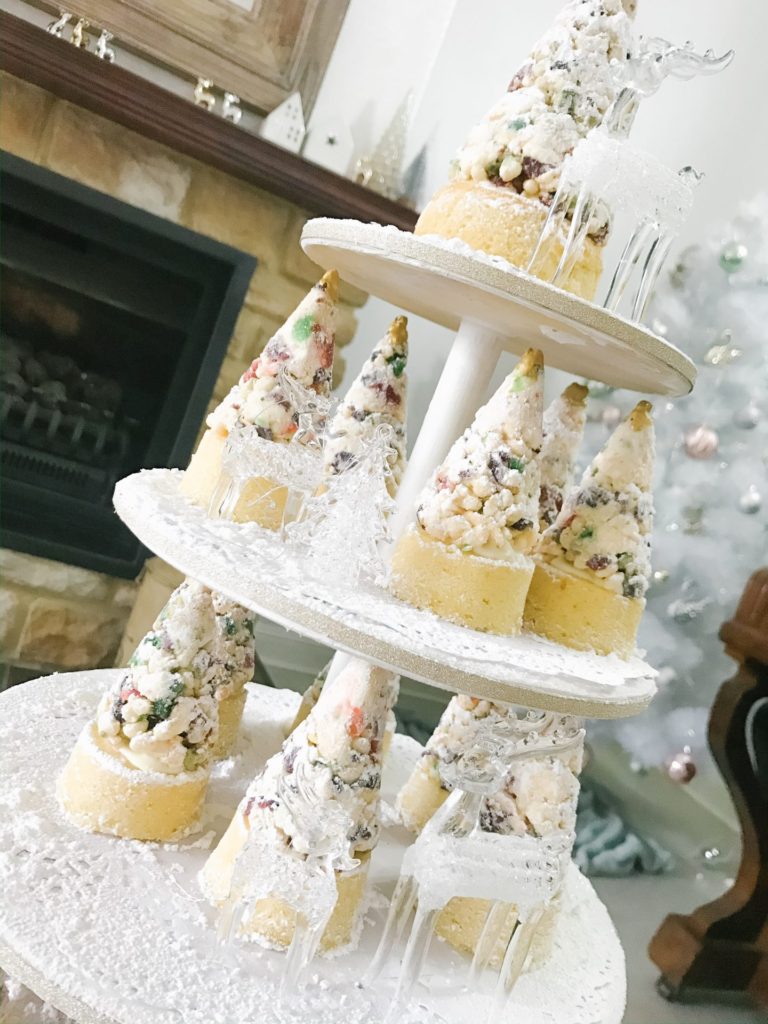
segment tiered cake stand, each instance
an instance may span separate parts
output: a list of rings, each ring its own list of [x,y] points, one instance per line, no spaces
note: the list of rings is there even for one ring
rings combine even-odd
[[[0,696],[0,965],[76,1020],[93,1024],[280,1024],[284,1022],[377,1024],[382,1018],[381,996],[356,985],[372,955],[384,916],[381,907],[372,906],[359,948],[338,960],[318,960],[308,989],[290,1005],[276,1002],[282,955],[239,943],[222,947],[217,940],[213,911],[200,897],[194,878],[255,771],[278,748],[297,701],[294,695],[251,687],[238,755],[216,769],[200,835],[171,846],[136,843],[78,831],[65,821],[54,800],[54,780],[113,671],[49,677]],[[128,478],[116,487],[115,506],[120,516],[150,549],[185,573],[304,636],[451,691],[587,717],[621,717],[642,711],[654,694],[653,671],[643,662],[571,651],[531,636],[497,638],[450,625],[402,603],[371,584],[345,585],[317,579],[281,541],[256,527],[211,519],[180,496],[176,471],[154,470]],[[307,223],[302,240],[306,252],[323,267],[336,266],[344,279],[399,306],[458,330],[400,488],[394,522],[396,535],[409,523],[420,487],[482,402],[501,351],[541,347],[547,365],[630,389],[673,395],[691,390],[695,368],[677,349],[645,329],[463,247],[358,222],[317,220]],[[567,875],[552,953],[517,983],[509,1018],[536,1024],[620,1024],[625,994],[623,953],[607,914],[585,879],[572,866]],[[467,963],[444,947],[437,948],[404,1022],[472,1022],[482,1018],[482,994],[466,984]],[[372,884],[387,894],[394,884],[408,837],[396,827],[386,829],[373,860]],[[398,735],[385,774],[384,799],[391,801],[419,755],[418,744]]]

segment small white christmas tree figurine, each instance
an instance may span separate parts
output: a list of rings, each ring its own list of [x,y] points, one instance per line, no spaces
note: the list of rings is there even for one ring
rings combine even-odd
[[[266,117],[260,131],[261,137],[282,147],[293,152],[298,153],[301,149],[306,132],[302,103],[300,94],[296,92],[290,96]]]
[[[375,191],[391,199],[398,199],[402,192],[403,165],[406,142],[411,119],[412,93],[408,92],[401,102],[371,155],[358,161],[357,170],[357,177],[360,182]]]

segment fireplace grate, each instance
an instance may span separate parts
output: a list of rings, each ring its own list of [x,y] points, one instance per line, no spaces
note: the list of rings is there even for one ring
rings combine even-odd
[[[186,465],[256,263],[250,256],[8,154],[2,154],[3,183],[0,211],[3,245],[0,255],[0,303],[3,313],[0,373],[0,438],[2,442],[2,520],[3,546],[133,579],[145,556],[144,549],[113,512],[111,497],[116,480],[143,467]]]
[[[20,445],[4,440],[0,451],[3,477],[11,476],[19,482],[39,486],[41,479],[45,479],[57,492],[78,498],[82,497],[98,503],[102,502],[106,496],[110,496],[116,479],[114,473],[105,468],[94,467],[84,463]]]

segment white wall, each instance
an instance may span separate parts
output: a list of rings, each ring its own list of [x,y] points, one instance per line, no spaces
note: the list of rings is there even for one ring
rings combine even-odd
[[[459,0],[445,5],[435,0],[401,0],[391,5],[391,17],[384,13],[387,5],[374,5],[368,0],[353,0],[324,98],[344,97],[345,109],[385,107],[385,98],[363,94],[366,81],[387,87],[386,68],[392,66],[392,54],[402,55],[391,85],[398,95],[389,98],[388,114],[408,87],[408,74],[421,97],[416,108],[409,151],[413,154],[425,140],[430,140],[425,190],[426,197],[444,181],[448,161],[470,126],[498,97],[534,42],[562,6],[561,0],[539,0],[534,4],[520,0]],[[737,50],[733,65],[716,77],[683,82],[668,80],[657,95],[646,101],[633,132],[633,142],[676,167],[689,163],[706,172],[690,221],[680,239],[678,248],[706,234],[713,224],[729,218],[740,201],[767,184],[768,122],[764,106],[768,90],[768,71],[763,49],[768,35],[768,5],[751,0],[639,0],[638,30],[679,42],[692,38],[698,49]],[[415,436],[450,339],[447,331],[412,318],[410,429]],[[349,380],[396,310],[372,298],[361,313],[360,329],[353,345],[346,349]],[[413,12],[413,22],[399,16],[404,9]],[[445,26],[445,8],[450,8],[450,20]],[[366,38],[362,48],[356,46],[356,38]]]
[[[314,106],[308,127],[337,117],[351,129],[358,157],[376,143],[401,101],[410,90],[413,94],[414,110],[420,106],[457,0],[389,0],[379,3],[372,0],[350,0],[347,13]]]

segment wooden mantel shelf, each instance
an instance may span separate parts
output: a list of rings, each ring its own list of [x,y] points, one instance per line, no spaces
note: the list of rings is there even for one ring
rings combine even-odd
[[[90,111],[197,160],[287,200],[315,215],[352,218],[392,225],[412,231],[417,215],[407,208],[281,148],[115,64],[109,64],[23,20],[0,11],[0,59],[3,70]]]

